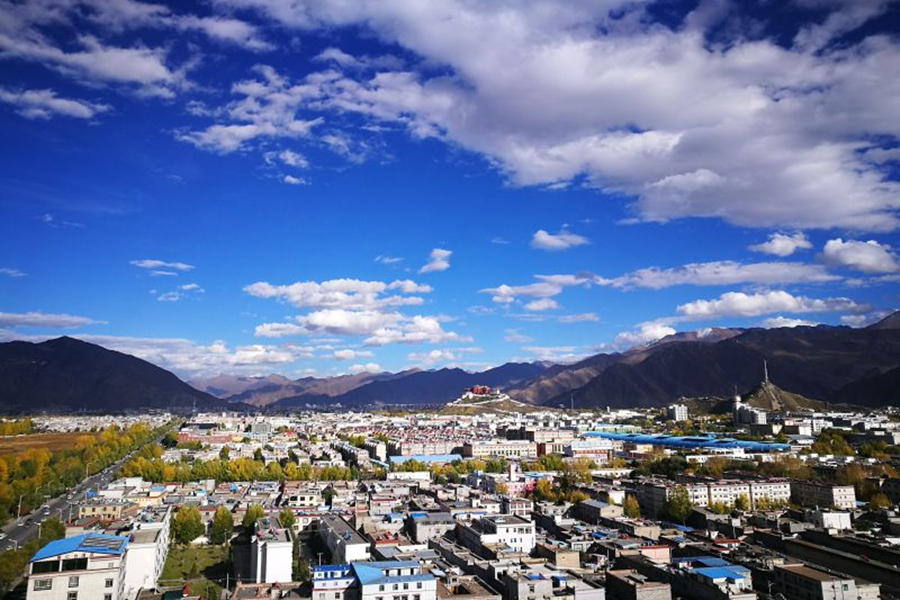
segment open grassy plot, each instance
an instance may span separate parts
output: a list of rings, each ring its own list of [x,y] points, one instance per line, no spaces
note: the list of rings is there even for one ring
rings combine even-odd
[[[192,593],[201,593],[206,596],[208,588],[211,598],[219,598],[225,585],[226,575],[230,567],[228,549],[223,546],[200,546],[182,547],[178,546],[170,549],[162,574],[158,583],[160,588],[167,588],[179,586],[186,582],[190,582]]]
[[[39,433],[0,437],[0,456],[13,455],[27,450],[38,449],[45,449],[51,452],[73,448],[77,438],[86,434],[82,432],[67,432],[65,433]]]

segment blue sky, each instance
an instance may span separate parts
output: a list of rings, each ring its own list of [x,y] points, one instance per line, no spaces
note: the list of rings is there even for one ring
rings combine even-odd
[[[535,1],[531,2],[322,2],[235,0],[167,4],[124,0],[39,0],[0,3],[0,152],[0,338],[37,340],[68,334],[140,356],[189,377],[220,373],[308,375],[455,365],[476,371],[509,360],[566,360],[652,341],[670,333],[720,326],[865,325],[900,307],[900,262],[898,258],[900,127],[900,3],[815,0],[755,4],[723,0],[677,3]]]

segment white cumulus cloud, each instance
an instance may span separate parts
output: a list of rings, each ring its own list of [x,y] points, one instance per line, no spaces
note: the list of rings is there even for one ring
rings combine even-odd
[[[430,252],[429,260],[424,266],[419,269],[420,274],[445,271],[450,267],[449,257],[452,255],[452,251],[444,249],[436,248]]]
[[[585,237],[568,231],[564,229],[556,234],[551,234],[544,230],[539,230],[532,235],[531,247],[551,251],[565,250],[577,246],[586,245],[591,242]]]
[[[893,273],[900,272],[900,261],[889,245],[880,243],[874,240],[864,241],[846,240],[839,238],[827,241],[820,258],[828,265],[845,267],[867,273]]]
[[[804,233],[799,231],[791,234],[777,232],[770,235],[767,241],[757,244],[748,247],[752,251],[783,257],[789,256],[799,249],[808,249],[812,248],[812,244],[807,238]]]
[[[726,317],[751,317],[780,312],[793,313],[854,312],[866,308],[847,298],[834,298],[818,299],[801,296],[795,296],[783,290],[775,290],[756,293],[729,292],[711,300],[698,300],[677,306],[677,313],[690,320],[711,319]]]

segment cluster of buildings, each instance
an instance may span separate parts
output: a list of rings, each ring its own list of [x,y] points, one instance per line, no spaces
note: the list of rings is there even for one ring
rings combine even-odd
[[[192,543],[204,545],[216,510],[225,507],[239,525],[251,505],[261,506],[264,515],[248,532],[236,527],[227,584],[235,597],[305,597],[314,600],[435,600],[467,595],[472,600],[574,600],[695,598],[713,600],[764,598],[863,600],[900,597],[900,514],[859,502],[853,485],[837,485],[827,474],[843,462],[809,452],[815,430],[840,427],[853,444],[900,434],[890,415],[822,414],[777,415],[742,424],[743,433],[780,425],[781,443],[730,435],[677,436],[637,429],[635,422],[690,420],[686,406],[676,404],[662,413],[646,411],[457,415],[427,413],[396,416],[346,412],[274,416],[196,415],[178,431],[179,445],[162,453],[163,461],[232,460],[241,457],[279,465],[281,471],[309,466],[308,476],[283,480],[150,482],[138,477],[118,478],[84,498],[67,518],[67,537],[43,547],[29,563],[28,599],[135,600],[160,597],[157,590],[180,589],[186,582],[160,580],[169,547],[173,515],[184,506],[196,506],[206,531]],[[762,464],[788,455],[807,462],[817,475],[813,481],[735,472],[712,477],[691,474],[631,476],[641,459],[677,455],[696,465],[717,457]],[[691,507],[685,520],[670,522],[667,508],[677,489],[686,491]],[[900,479],[883,478],[873,482],[896,504],[900,499]],[[344,467],[345,480],[316,476],[328,467]],[[298,581],[299,563],[309,565],[309,582]],[[293,517],[287,527],[280,521],[287,510]]]
[[[34,429],[41,432],[85,432],[102,430],[112,426],[126,428],[139,423],[144,424],[153,429],[164,425],[172,419],[172,415],[165,412],[144,414],[107,415],[95,414],[53,415],[39,415],[31,418]]]

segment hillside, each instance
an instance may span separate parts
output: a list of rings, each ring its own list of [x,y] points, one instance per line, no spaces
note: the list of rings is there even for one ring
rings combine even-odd
[[[398,377],[402,374],[380,373],[360,373],[324,378],[307,377],[294,380],[290,380],[252,388],[240,393],[226,397],[227,402],[242,402],[253,406],[262,407],[268,406],[287,398],[292,398],[296,406],[307,402],[316,403],[328,398],[346,393],[370,382]]]
[[[742,401],[750,406],[770,411],[798,411],[807,409],[812,410],[826,410],[826,403],[810,399],[800,395],[785,391],[769,381],[763,381],[754,388],[742,395]]]
[[[188,384],[197,389],[218,397],[223,398],[253,390],[288,384],[292,381],[286,377],[279,375],[257,376],[241,376],[222,374],[212,377],[187,380]]]
[[[519,382],[532,379],[547,369],[544,365],[533,363],[509,363],[480,373],[471,373],[458,368],[447,368],[430,371],[406,371],[391,377],[377,379],[341,394],[315,397],[308,395],[284,398],[271,405],[278,408],[296,406],[317,402],[347,406],[368,406],[378,404],[443,404],[458,398],[463,390],[474,385],[486,385],[504,389]]]
[[[868,397],[853,397],[854,388],[845,388],[856,381],[877,377],[900,366],[900,329],[892,325],[897,322],[896,313],[879,323],[864,329],[824,326],[769,329],[750,329],[713,343],[692,341],[659,345],[625,355],[609,364],[612,354],[590,359],[608,365],[588,382],[575,389],[563,391],[542,403],[549,406],[567,402],[572,395],[577,406],[648,406],[661,405],[681,397],[731,397],[735,385],[740,389],[754,388],[762,378],[763,359],[767,361],[771,381],[798,398],[785,395],[775,401],[788,403],[829,398],[843,388],[839,401],[872,406],[880,404],[879,397],[890,398],[894,396],[873,394]],[[877,380],[872,385],[889,387],[891,379]]]
[[[225,402],[191,387],[169,372],[141,359],[68,337],[62,337],[39,343],[17,341],[0,343],[0,409],[7,411],[71,410],[116,411],[156,408],[161,409],[178,408],[221,409],[226,406]]]
[[[858,403],[870,406],[892,405],[896,406],[900,405],[900,366],[886,372],[857,380],[842,387],[828,397],[828,402],[839,403]]]

